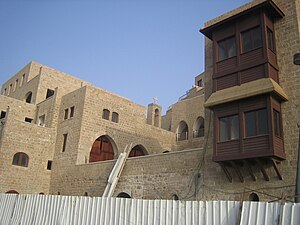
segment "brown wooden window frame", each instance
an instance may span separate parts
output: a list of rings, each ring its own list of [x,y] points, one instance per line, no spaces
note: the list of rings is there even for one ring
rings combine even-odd
[[[260,26],[256,26],[256,27],[251,28],[245,31],[241,32],[241,49],[242,53],[245,53],[262,47],[263,42],[262,35],[262,30]],[[255,32],[258,31],[259,31],[259,37],[260,37],[259,41],[259,45],[255,45]],[[244,50],[245,46],[246,35],[249,35],[249,45],[250,43],[249,49],[245,49]]]
[[[119,121],[119,114],[117,112],[113,112],[112,115],[112,122],[118,123]]]
[[[17,152],[14,156],[13,158],[12,165],[24,167],[28,167],[29,160],[29,156],[26,153],[22,152]]]
[[[109,120],[110,114],[110,110],[106,109],[103,109],[102,115],[102,119]]]
[[[219,117],[219,142],[224,142],[236,140],[240,139],[240,121],[239,116],[238,114],[234,114],[232,115],[221,117]],[[222,124],[221,126],[222,120],[225,122],[224,132],[222,132]],[[233,124],[236,120],[237,124]],[[227,136],[223,136],[226,134],[227,134]],[[236,133],[235,135],[233,134]],[[237,133],[237,137],[236,135]],[[238,130],[235,130],[236,129]]]
[[[268,125],[268,112],[267,108],[262,108],[258,109],[245,112],[244,113],[244,124],[245,134],[245,138],[255,137],[256,136],[267,135],[270,133]],[[249,134],[249,129],[248,124],[252,124],[254,125],[254,134]],[[254,115],[253,121],[249,121],[249,123],[247,121],[247,114],[250,115],[250,113]],[[264,120],[264,118],[260,118],[260,112],[262,112],[263,110],[266,116]],[[265,127],[260,125],[264,123],[260,123],[263,121],[265,121]],[[264,132],[264,129],[266,129],[266,132]]]
[[[237,51],[236,36],[234,35],[221,40],[217,42],[218,52],[218,60],[216,61],[222,61],[230,58],[238,56],[237,55]],[[222,55],[221,52],[221,51],[224,51]]]

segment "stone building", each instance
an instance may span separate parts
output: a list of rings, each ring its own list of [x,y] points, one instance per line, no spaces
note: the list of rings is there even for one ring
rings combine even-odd
[[[130,196],[134,198],[195,199],[207,200],[218,199],[230,199],[274,200],[284,197],[291,201],[295,188],[295,179],[299,129],[300,67],[293,64],[293,55],[300,51],[300,0],[254,0],[247,4],[207,22],[200,32],[206,36],[205,45],[205,71],[195,78],[194,86],[173,105],[168,108],[166,115],[161,115],[162,108],[155,101],[148,105],[147,109],[125,98],[96,87],[86,82],[37,63],[31,62],[3,85],[0,97],[1,123],[0,132],[0,192],[36,193],[102,196],[110,173],[119,155],[130,145],[129,155],[113,196]]]
[[[300,93],[300,67],[293,64],[293,55],[300,50],[299,22],[300,0],[255,0],[228,13],[207,22],[200,31],[206,36],[205,55],[205,121],[212,121],[207,132],[208,144],[202,174],[201,199],[207,199],[225,198],[230,199],[239,199],[242,194],[253,199],[275,200],[283,196],[290,196],[294,195],[297,151],[299,130],[296,125],[300,120],[299,113]],[[293,200],[291,196],[289,200]]]
[[[195,170],[193,165],[188,165],[190,155],[197,155],[201,150],[204,134],[203,119],[204,115],[203,104],[204,95],[203,88],[195,87],[177,104],[187,104],[181,102],[202,101],[199,107],[191,110],[191,115],[185,118],[185,107],[180,107],[173,111],[176,116],[169,125],[170,130],[163,129],[161,124],[166,124],[165,119],[161,115],[161,107],[154,102],[148,105],[148,109],[125,98],[93,86],[86,82],[35,62],[31,62],[5,83],[2,87],[2,92],[0,104],[1,116],[1,167],[1,192],[38,193],[74,195],[84,195],[101,196],[106,186],[108,177],[119,155],[123,152],[127,145],[131,145],[128,159],[115,193],[124,192],[135,198],[165,196],[169,199],[178,192],[177,178],[183,179]],[[183,130],[177,128],[180,122],[191,124],[190,128]],[[179,160],[184,165],[177,167],[173,163]],[[153,188],[157,189],[157,194],[153,195]],[[177,136],[184,136],[184,139],[176,139]],[[195,164],[198,157],[194,157]]]

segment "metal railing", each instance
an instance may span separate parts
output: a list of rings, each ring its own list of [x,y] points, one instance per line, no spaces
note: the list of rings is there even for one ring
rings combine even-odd
[[[176,141],[179,141],[188,140],[188,132],[180,132],[182,133],[177,133],[176,136]]]

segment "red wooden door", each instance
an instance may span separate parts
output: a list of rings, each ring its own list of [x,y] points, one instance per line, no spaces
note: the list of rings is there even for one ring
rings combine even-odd
[[[107,138],[103,137],[99,138],[94,142],[94,143],[91,149],[89,162],[93,162],[109,160],[114,159],[114,154],[112,146],[110,142]]]

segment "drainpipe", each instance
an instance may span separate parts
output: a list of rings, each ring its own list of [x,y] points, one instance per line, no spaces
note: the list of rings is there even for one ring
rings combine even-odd
[[[300,125],[299,123],[297,124],[298,128],[299,137],[298,144],[298,151],[297,168],[296,181],[295,198],[295,202],[298,203],[300,202]]]
[[[298,144],[298,152],[297,167],[296,180],[295,197],[295,202],[298,203],[300,202],[300,125],[299,123],[297,124],[298,128],[299,137]],[[295,53],[293,59],[293,63],[296,65],[300,65],[300,53]]]

